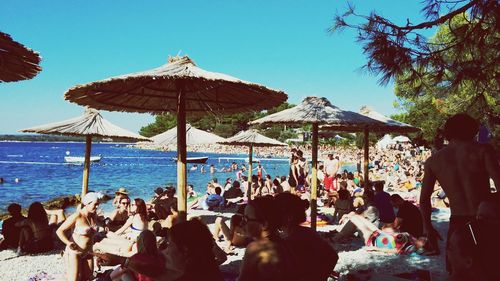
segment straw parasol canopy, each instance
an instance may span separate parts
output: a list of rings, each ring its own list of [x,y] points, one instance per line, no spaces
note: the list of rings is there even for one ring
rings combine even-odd
[[[131,132],[117,126],[104,119],[98,111],[90,108],[86,108],[82,116],[62,121],[34,127],[20,130],[19,132],[62,135],[73,136],[86,136],[86,148],[84,166],[84,170],[82,188],[82,196],[86,194],[88,189],[88,184],[90,161],[91,147],[92,137],[103,138],[111,138],[115,140],[136,141],[151,141],[150,139]]]
[[[343,110],[333,105],[325,97],[306,97],[300,104],[294,107],[269,115],[257,120],[251,121],[250,124],[312,124],[312,168],[311,191],[311,228],[316,229],[317,197],[317,161],[318,131],[318,125],[325,125],[334,126],[339,129],[346,128],[357,127],[361,128],[371,124],[380,124],[380,122],[354,112]]]
[[[189,124],[186,124],[186,145],[194,145],[209,144],[213,144],[220,141],[224,141],[225,139],[215,134],[211,133],[198,129],[194,127]],[[153,145],[160,146],[166,146],[178,143],[177,142],[177,127],[174,127],[160,134],[151,137],[152,142],[153,140]]]
[[[200,69],[188,56],[170,58],[167,64],[151,70],[111,78],[83,85],[78,85],[68,90],[65,94],[65,99],[81,105],[89,105],[95,108],[113,111],[140,112],[147,112],[155,114],[169,112],[177,114],[177,152],[177,175],[178,205],[181,221],[187,217],[186,184],[186,115],[188,111],[191,116],[198,116],[210,113],[234,113],[260,110],[274,107],[284,102],[287,98],[285,93],[227,75]]]
[[[37,75],[41,70],[40,64],[41,59],[40,54],[13,40],[10,35],[0,32],[0,82],[12,82],[30,79]]]
[[[257,130],[251,129],[246,131],[242,131],[231,137],[225,140],[217,143],[227,145],[249,146],[248,178],[247,197],[250,202],[251,199],[251,185],[253,158],[253,147],[259,147],[282,146],[287,146],[287,144],[278,141],[260,134]]]

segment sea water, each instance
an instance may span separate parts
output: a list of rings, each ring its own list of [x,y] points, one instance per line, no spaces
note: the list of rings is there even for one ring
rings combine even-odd
[[[83,170],[83,165],[68,164],[63,161],[67,151],[72,156],[84,156],[85,144],[72,142],[0,142],[0,176],[5,182],[0,185],[0,213],[4,213],[8,205],[13,202],[20,203],[24,208],[34,201],[45,201],[55,197],[81,193]],[[165,152],[139,149],[130,147],[126,144],[104,143],[92,143],[92,156],[102,155],[102,160],[90,166],[89,190],[97,191],[112,194],[120,187],[124,187],[129,191],[132,198],[139,197],[147,200],[151,198],[156,187],[168,184],[176,185],[176,162],[171,159],[176,156],[176,152]],[[200,163],[197,171],[190,171],[194,164],[187,164],[188,176],[188,183],[194,185],[196,191],[205,192],[207,183],[215,177],[222,184],[229,178],[236,179],[236,172],[217,172],[213,175],[209,173],[209,167],[212,163],[219,171],[225,167],[229,168],[232,161],[241,164],[246,162],[247,154],[219,154],[195,152],[188,152],[188,157],[197,157],[208,156],[209,158],[205,166],[206,173],[200,173]],[[268,174],[274,177],[288,174],[288,161],[272,161],[268,159],[262,159],[261,163]],[[235,160],[223,160],[219,161],[218,157],[235,158],[241,158]]]
[[[0,142],[0,176],[5,182],[0,185],[0,213],[4,213],[10,203],[16,202],[27,208],[33,201],[46,201],[58,196],[81,194],[83,171],[83,164],[78,165],[65,163],[64,158],[68,152],[70,156],[84,156],[85,148],[85,143],[71,142]],[[113,195],[118,188],[125,187],[128,191],[131,198],[139,197],[148,200],[152,197],[154,188],[171,184],[176,186],[176,162],[171,159],[176,156],[176,152],[166,152],[133,148],[126,144],[106,143],[93,143],[91,156],[102,155],[102,161],[91,164],[89,180],[89,191],[97,191]],[[206,173],[201,173],[200,163],[197,171],[190,171],[194,164],[187,164],[187,178],[188,184],[192,184],[197,192],[205,192],[207,183],[214,178],[218,179],[219,183],[224,184],[227,178],[236,179],[236,172],[219,172],[224,168],[229,168],[232,160],[239,164],[246,164],[248,154],[220,154],[196,152],[188,152],[188,157],[209,157],[205,167]],[[270,174],[272,178],[289,174],[289,165],[287,159],[272,159],[260,158],[261,163],[265,170],[264,174]],[[209,167],[212,163],[218,172],[210,174]],[[347,166],[342,168],[353,172],[356,166]]]

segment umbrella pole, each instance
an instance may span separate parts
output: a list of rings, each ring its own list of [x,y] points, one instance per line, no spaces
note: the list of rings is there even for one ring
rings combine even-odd
[[[90,168],[90,160],[91,150],[92,136],[88,135],[86,137],[86,147],[85,151],[84,168],[83,174],[82,191],[82,198],[88,191],[89,172]]]
[[[250,144],[249,147],[249,153],[248,174],[248,178],[247,195],[247,199],[249,203],[251,200],[252,189],[251,191],[252,183],[252,173],[253,155],[253,144]]]
[[[187,221],[187,201],[186,182],[187,184],[186,175],[186,160],[187,156],[186,141],[186,113],[185,109],[186,99],[184,94],[182,85],[180,85],[177,97],[177,185],[178,207],[180,221]]]
[[[311,189],[311,200],[310,204],[311,210],[311,228],[316,231],[317,217],[317,170],[318,138],[318,124],[313,122],[312,133],[312,166]]]
[[[364,131],[364,172],[363,170],[364,176],[364,187],[367,188],[369,187],[369,133],[368,128],[365,128]]]

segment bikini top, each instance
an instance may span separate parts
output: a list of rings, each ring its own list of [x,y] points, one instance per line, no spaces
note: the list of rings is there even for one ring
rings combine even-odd
[[[82,236],[86,236],[90,237],[91,236],[96,232],[96,229],[94,227],[82,226],[75,226],[73,232],[75,234],[81,235]]]

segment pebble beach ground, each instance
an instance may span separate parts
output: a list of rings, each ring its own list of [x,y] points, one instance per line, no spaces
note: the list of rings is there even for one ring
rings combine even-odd
[[[444,258],[444,242],[440,242],[441,256],[396,255],[367,251],[360,239],[355,239],[350,244],[338,244],[334,246],[339,251],[339,260],[335,270],[341,274],[342,281],[348,272],[360,271],[372,276],[372,280],[388,280],[394,276],[393,280],[406,280],[394,278],[397,274],[414,272],[418,269],[429,271],[433,280],[443,280],[445,275]],[[52,277],[61,277],[64,272],[64,264],[59,250],[39,255],[26,255],[17,257],[14,251],[6,250],[0,252],[0,281],[25,281],[43,271]],[[245,249],[236,249],[233,255],[229,255],[227,260],[221,267],[221,271],[237,274]],[[434,224],[442,236],[446,237],[449,213],[447,209],[432,213]],[[189,215],[201,217],[212,229],[216,216],[222,216],[229,218],[233,213],[218,213],[200,210],[192,210]],[[319,227],[319,231],[328,232],[331,228],[330,226]]]

